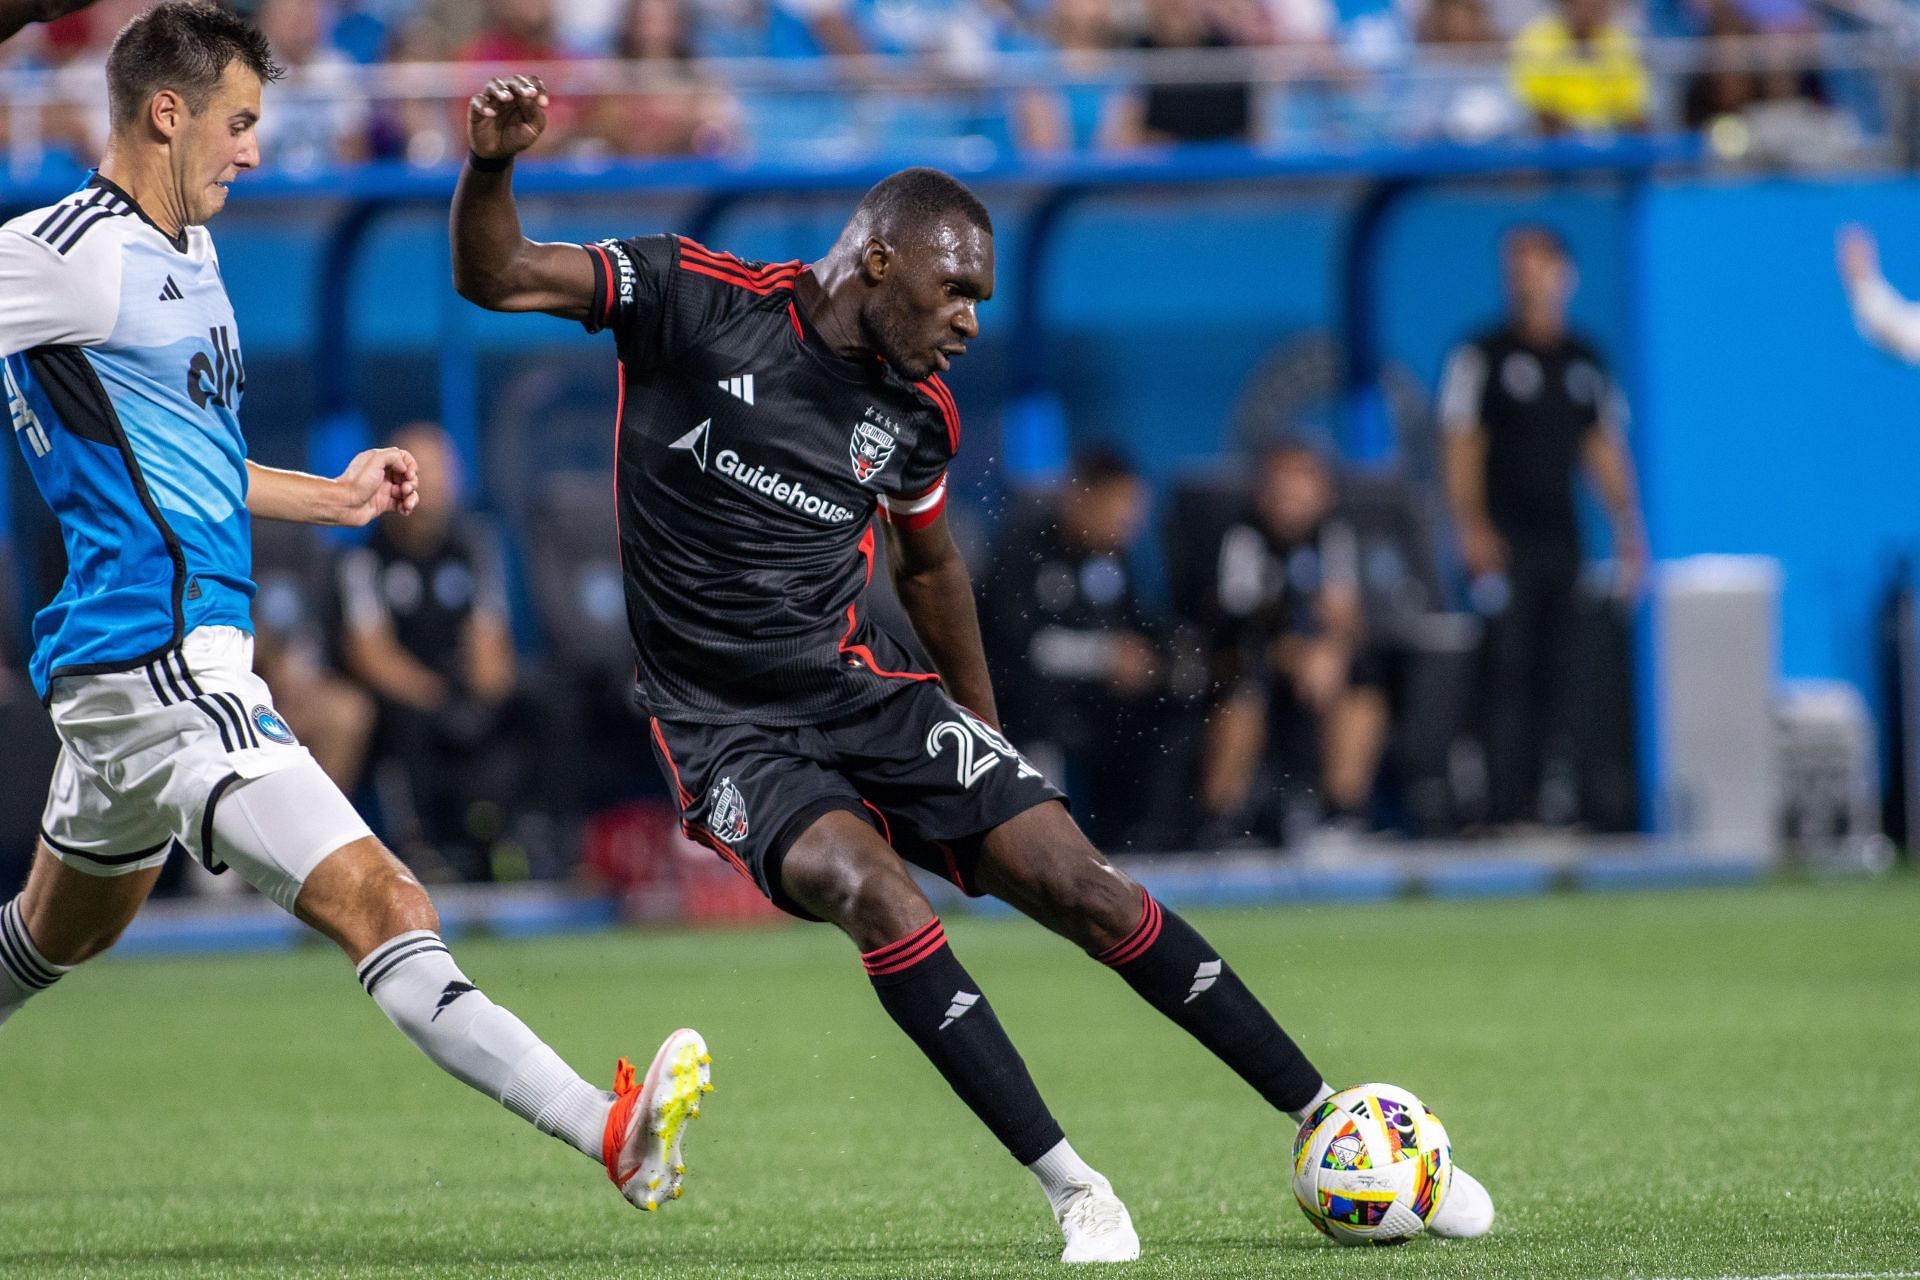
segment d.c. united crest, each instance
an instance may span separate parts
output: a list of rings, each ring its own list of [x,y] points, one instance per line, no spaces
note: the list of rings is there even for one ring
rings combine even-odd
[[[854,473],[858,481],[865,484],[882,471],[894,453],[896,438],[872,423],[863,421],[855,425],[850,442],[850,454]]]
[[[709,831],[722,840],[736,842],[745,838],[749,829],[747,810],[743,795],[730,777],[723,777],[712,790],[706,824]]]

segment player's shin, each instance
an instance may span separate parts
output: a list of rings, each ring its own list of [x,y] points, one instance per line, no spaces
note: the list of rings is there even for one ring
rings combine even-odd
[[[954,955],[937,918],[905,937],[861,956],[883,1008],[936,1067],[955,1092],[1021,1164],[1031,1165],[1064,1141],[1064,1133],[1049,1112],[1022,1059],[973,980]]]
[[[358,965],[359,981],[387,1016],[435,1064],[549,1134],[559,1138],[595,1160],[601,1159],[605,1124],[614,1097],[586,1082],[511,1012],[495,1004],[466,978],[437,934],[422,930],[404,933],[379,946]]]
[[[18,896],[0,907],[0,1026],[30,998],[53,985],[74,967],[53,964],[42,955],[27,932]]]
[[[1143,892],[1141,920],[1124,939],[1094,956],[1119,974],[1141,997],[1192,1035],[1243,1078],[1271,1104],[1301,1120],[1317,1101],[1330,1094],[1318,1070],[1224,961],[1191,926]]]

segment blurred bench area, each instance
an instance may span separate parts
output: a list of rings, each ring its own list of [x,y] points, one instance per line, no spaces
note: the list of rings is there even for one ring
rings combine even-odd
[[[1859,341],[1833,261],[1837,227],[1875,227],[1890,280],[1920,293],[1920,182],[1911,177],[1910,9],[1900,6],[1530,4],[1057,0],[1053,7],[879,0],[264,4],[256,11],[295,71],[268,96],[267,168],[240,181],[215,231],[247,358],[245,420],[255,458],[333,473],[356,449],[406,430],[444,442],[445,532],[417,546],[259,529],[263,659],[296,729],[424,873],[451,880],[567,879],[585,868],[642,900],[686,877],[635,713],[611,505],[612,350],[562,321],[480,313],[451,292],[445,226],[465,97],[493,70],[539,68],[561,104],[555,138],[515,175],[528,235],[558,241],[673,230],[756,259],[816,257],[864,186],[901,164],[941,164],[978,187],[996,218],[999,280],[978,341],[950,377],[965,425],[951,520],[974,569],[1009,734],[1067,784],[1082,820],[1116,853],[1287,849],[1336,862],[1398,843],[1625,836],[1755,859],[1905,837],[1910,557],[1920,545],[1920,376]],[[1618,570],[1609,521],[1582,489],[1583,568],[1556,656],[1573,676],[1539,742],[1518,810],[1491,776],[1487,638],[1508,600],[1467,568],[1446,486],[1442,394],[1447,355],[1503,317],[1503,237],[1518,224],[1550,228],[1574,268],[1570,326],[1593,347],[1625,410],[1621,427],[1656,572],[1640,591]],[[97,54],[123,10],[109,0],[0,54],[7,210],[55,199],[96,144]],[[0,860],[28,850],[52,741],[18,673],[27,618],[59,583],[60,548],[19,466],[6,467],[5,722]],[[1337,681],[1312,672],[1330,586],[1352,592],[1359,622]],[[704,881],[681,894],[720,915],[757,908]],[[407,701],[430,667],[446,696]]]

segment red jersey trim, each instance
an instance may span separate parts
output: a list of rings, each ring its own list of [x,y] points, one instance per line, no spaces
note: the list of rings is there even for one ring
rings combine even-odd
[[[597,325],[604,328],[612,319],[615,294],[614,282],[615,274],[606,250],[597,243],[584,246],[596,258],[599,268],[595,283],[596,296],[593,305]]]
[[[947,430],[951,452],[958,454],[961,435],[961,423],[956,404],[950,391],[936,374],[928,378],[925,382],[915,385],[915,389],[932,402],[939,409]]]
[[[679,265],[682,270],[701,275],[739,287],[755,294],[764,296],[781,291],[792,291],[798,269],[761,280],[711,267],[699,262],[682,259]]]
[[[868,647],[849,643],[858,626],[857,605],[857,601],[849,604],[846,611],[848,625],[838,645],[838,653],[856,659],[875,675],[888,678],[916,681],[939,681],[940,677],[933,673],[895,672],[882,668]],[[870,523],[858,547],[866,562],[866,582],[870,585],[873,570],[875,541],[873,527]]]

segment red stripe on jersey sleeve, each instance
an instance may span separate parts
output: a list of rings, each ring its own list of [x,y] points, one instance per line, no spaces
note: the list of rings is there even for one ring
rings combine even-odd
[[[584,246],[596,260],[595,296],[592,306],[597,326],[604,327],[612,318],[615,293],[614,283],[615,275],[609,256],[604,248],[595,243]]]
[[[950,392],[936,374],[914,388],[935,404],[941,414],[948,434],[951,453],[958,454],[961,434],[961,426],[957,406]]]
[[[683,258],[679,265],[682,270],[712,278],[744,289],[759,295],[766,295],[779,291],[792,289],[798,269],[789,269],[763,279],[759,279],[712,267],[703,263]]]

